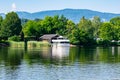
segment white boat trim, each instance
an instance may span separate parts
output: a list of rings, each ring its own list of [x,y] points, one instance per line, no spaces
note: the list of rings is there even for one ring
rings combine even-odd
[[[52,44],[56,46],[70,46],[70,40],[67,39],[61,36],[57,38],[52,40]]]

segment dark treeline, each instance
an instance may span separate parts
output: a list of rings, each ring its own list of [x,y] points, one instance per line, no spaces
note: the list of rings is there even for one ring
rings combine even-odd
[[[20,20],[18,16],[15,12],[11,12],[7,14],[6,15],[5,19],[3,19],[0,15],[0,36],[2,39],[7,38],[14,38],[21,35],[21,37],[33,36],[38,37],[42,36],[44,34],[58,34],[64,36],[68,38],[72,44],[81,45],[95,45],[96,43],[104,45],[108,45],[111,44],[112,41],[119,41],[120,39],[120,17],[117,17],[113,18],[108,22],[102,22],[100,18],[97,16],[93,17],[90,21],[90,19],[87,19],[83,16],[77,24],[72,21],[68,19],[64,16],[63,15],[61,16],[56,15],[52,17],[48,16],[47,16],[43,19],[37,19],[33,20],[23,19]]]

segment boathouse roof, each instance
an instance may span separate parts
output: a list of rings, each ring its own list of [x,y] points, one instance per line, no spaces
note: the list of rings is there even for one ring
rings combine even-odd
[[[40,39],[45,40],[50,40],[56,37],[58,37],[58,35],[56,34],[46,34],[42,36],[41,35]]]

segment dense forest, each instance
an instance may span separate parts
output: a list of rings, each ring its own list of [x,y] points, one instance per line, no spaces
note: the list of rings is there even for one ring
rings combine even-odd
[[[81,45],[97,45],[95,44],[104,45],[111,45],[113,41],[114,42],[119,42],[120,38],[120,17],[117,17],[113,18],[108,22],[102,22],[100,18],[97,16],[95,16],[91,19],[86,19],[84,15],[80,20],[79,23],[75,23],[71,20],[67,19],[64,15],[60,16],[56,15],[52,17],[48,16],[47,16],[43,19],[27,20],[29,19],[20,19],[16,13],[15,12],[11,12],[5,15],[7,16],[3,19],[1,15],[0,18],[0,39],[2,40],[6,40],[6,39],[10,40],[14,40],[16,39],[17,41],[24,40],[24,37],[33,36],[37,37],[38,38],[44,34],[58,34],[64,36],[68,38],[72,44]],[[114,45],[116,44],[118,43],[114,43]]]

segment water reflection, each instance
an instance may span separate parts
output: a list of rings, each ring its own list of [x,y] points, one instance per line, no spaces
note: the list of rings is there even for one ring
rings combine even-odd
[[[54,47],[45,47],[29,49],[26,52],[24,49],[20,49],[16,48],[17,49],[9,48],[0,48],[0,64],[4,64],[6,66],[11,66],[11,68],[15,68],[17,66],[21,65],[22,60],[23,61],[25,61],[30,65],[32,65],[34,63],[38,63],[42,64],[41,63],[46,65],[51,64],[65,64],[65,63],[69,64],[73,64],[77,61],[81,63],[92,63],[90,62],[97,63],[101,62],[108,63],[113,63],[120,62],[120,49],[119,49],[120,47],[85,47],[87,48],[83,47],[56,47],[52,46]]]
[[[23,79],[32,80],[41,80],[39,79],[46,80],[62,80],[66,79],[79,80],[79,79],[84,80],[111,80],[111,78],[114,79],[112,78],[120,79],[120,47],[43,47],[39,48],[34,48],[25,50],[20,48],[0,48],[0,79],[5,80],[25,80]]]
[[[14,69],[16,68],[16,66],[21,64],[21,61],[23,57],[24,51],[20,49],[4,48],[0,48],[0,61],[2,64],[3,62],[5,66],[9,66]]]
[[[69,55],[69,51],[70,47],[68,46],[54,46],[53,44],[52,49],[52,57],[55,58],[59,58],[68,57]]]
[[[113,63],[120,62],[119,47],[113,47],[115,48],[111,47],[85,47],[87,48],[83,47],[76,47],[78,48],[74,47],[76,48],[72,48],[70,49],[70,53],[69,58],[70,56],[69,60],[75,62],[76,60],[81,63],[102,63],[100,62],[109,63]]]

